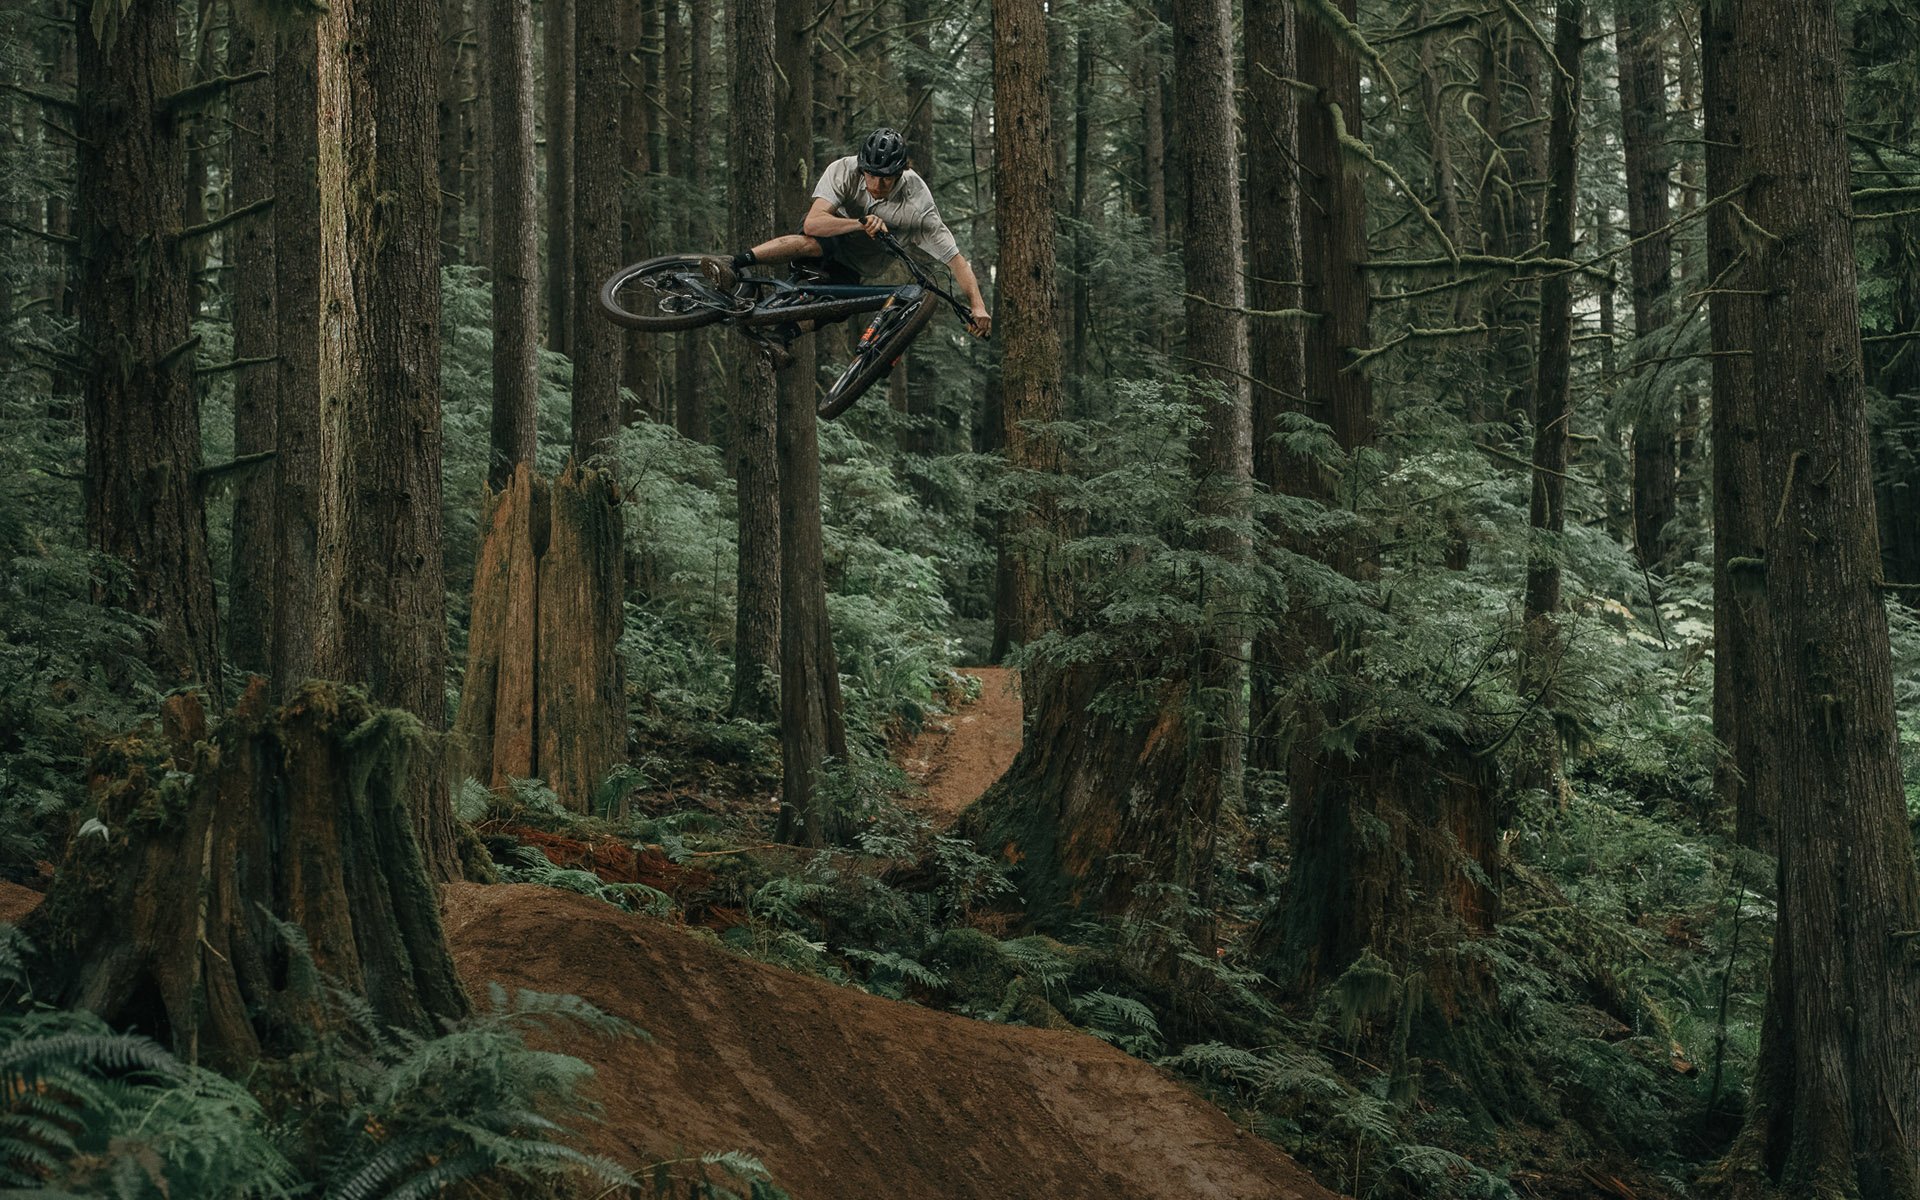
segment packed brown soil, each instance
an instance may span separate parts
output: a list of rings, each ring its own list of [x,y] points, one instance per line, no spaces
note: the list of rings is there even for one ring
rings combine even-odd
[[[1009,768],[1021,745],[1022,711],[1018,671],[993,667],[974,667],[961,670],[981,682],[978,699],[947,716],[934,718],[901,755],[902,766],[926,794],[913,805],[927,814],[938,828],[946,828]]]
[[[42,893],[11,882],[0,881],[0,924],[17,924],[38,906],[44,898]]]
[[[1328,1193],[1269,1143],[1236,1127],[1221,1111],[1157,1069],[1087,1036],[973,1021],[875,997],[734,956],[696,933],[568,893],[531,886],[455,884],[444,891],[445,922],[458,967],[471,990],[496,980],[510,987],[575,994],[651,1033],[651,1041],[567,1037],[563,1048],[593,1064],[606,1121],[585,1131],[595,1149],[638,1166],[729,1148],[756,1154],[797,1200],[1130,1197],[1332,1200]]]

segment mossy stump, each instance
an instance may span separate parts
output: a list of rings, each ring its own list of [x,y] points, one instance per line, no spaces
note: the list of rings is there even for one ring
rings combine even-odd
[[[100,751],[89,779],[98,815],[70,845],[46,902],[27,923],[43,955],[51,999],[150,1034],[189,1059],[229,1071],[299,1048],[325,1010],[287,942],[295,929],[323,976],[368,1000],[376,1016],[388,1024],[425,1033],[469,1011],[442,934],[436,890],[426,872],[406,804],[407,780],[423,735],[411,715],[373,706],[357,690],[311,682],[277,711],[267,703],[265,680],[254,677],[231,714],[210,723],[199,693],[179,693],[165,701],[158,726],[123,737]]]

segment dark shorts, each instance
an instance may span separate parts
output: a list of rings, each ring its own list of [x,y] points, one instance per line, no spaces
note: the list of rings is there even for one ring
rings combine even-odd
[[[795,259],[797,265],[812,266],[825,273],[827,283],[855,285],[862,283],[864,277],[851,265],[843,251],[853,234],[826,236],[805,235],[802,230],[797,232],[804,236],[812,236],[822,246],[822,254],[819,258]]]

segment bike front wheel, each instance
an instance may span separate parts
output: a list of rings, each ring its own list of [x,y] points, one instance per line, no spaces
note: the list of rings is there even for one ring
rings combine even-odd
[[[817,413],[821,419],[833,419],[842,413],[889,371],[932,318],[939,299],[931,292],[921,292],[911,299],[895,299],[874,318],[856,356],[817,404]]]
[[[604,282],[599,294],[600,307],[611,320],[622,326],[648,332],[667,332],[689,330],[717,322],[728,315],[731,298],[716,290],[701,271],[701,255],[669,255],[626,266]]]

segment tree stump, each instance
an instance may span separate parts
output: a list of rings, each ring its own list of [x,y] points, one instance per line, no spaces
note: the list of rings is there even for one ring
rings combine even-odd
[[[623,623],[622,534],[618,494],[605,474],[571,464],[552,487],[521,465],[505,489],[489,497],[482,522],[484,538],[475,579],[468,666],[455,728],[467,773],[499,793],[515,778],[542,778],[570,809],[586,812],[595,788],[627,754],[625,688],[618,644]]]
[[[198,693],[181,693],[165,701],[159,726],[111,742],[96,758],[90,780],[101,828],[88,825],[71,844],[47,900],[28,922],[28,932],[45,956],[51,998],[170,1043],[184,1058],[233,1072],[262,1056],[296,1049],[324,1016],[317,987],[289,947],[286,926],[296,927],[320,973],[369,1001],[379,1020],[423,1033],[469,1011],[442,934],[435,889],[425,870],[406,802],[408,778],[423,736],[416,718],[373,706],[357,690],[311,682],[277,711],[267,703],[265,680],[254,676],[234,711],[211,725]]]

